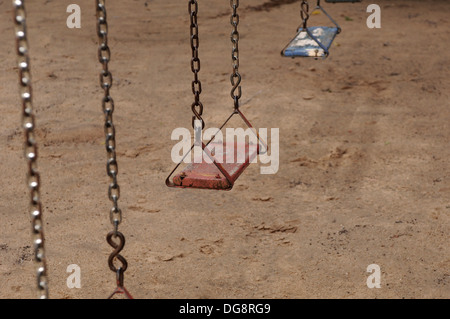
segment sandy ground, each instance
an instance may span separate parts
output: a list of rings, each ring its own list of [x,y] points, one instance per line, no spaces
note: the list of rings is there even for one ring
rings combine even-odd
[[[376,1],[382,8],[382,29],[367,29],[367,3],[323,5],[342,27],[327,60],[281,58],[280,51],[294,35],[299,22],[299,2],[264,6],[265,0],[241,0],[240,45],[243,111],[256,127],[280,129],[280,167],[276,175],[261,175],[259,164],[250,165],[230,192],[169,189],[163,183],[174,165],[170,159],[172,130],[178,127],[190,128],[192,98],[187,2],[171,0],[107,1],[112,57],[111,67],[115,81],[112,94],[116,101],[117,144],[124,223],[120,226],[128,241],[123,254],[130,262],[124,283],[136,298],[450,298],[449,197],[450,188],[449,31],[450,1]],[[104,239],[110,230],[102,114],[100,104],[102,92],[99,87],[94,5],[92,1],[44,0],[27,2],[34,95],[38,130],[47,255],[51,298],[106,298],[115,287],[115,277],[106,264],[111,249]],[[25,176],[12,21],[11,1],[0,0],[0,111],[1,213],[0,234],[0,298],[32,298],[36,297]],[[229,1],[208,1],[209,5],[200,0],[200,52],[205,122],[216,127],[232,109],[229,78],[231,71]],[[66,7],[77,2],[82,8],[82,29],[66,28]],[[81,269],[82,289],[68,289],[66,266],[77,263]],[[381,289],[369,289],[366,284],[368,264],[381,266]],[[323,15],[314,15],[317,24],[327,23]]]

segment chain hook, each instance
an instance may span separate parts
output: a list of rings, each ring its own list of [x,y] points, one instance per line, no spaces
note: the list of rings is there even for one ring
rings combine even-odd
[[[303,0],[301,4],[301,11],[300,11],[302,22],[303,20],[303,29],[305,29],[306,31],[307,26],[307,22],[310,16],[309,13],[309,5],[308,1]]]

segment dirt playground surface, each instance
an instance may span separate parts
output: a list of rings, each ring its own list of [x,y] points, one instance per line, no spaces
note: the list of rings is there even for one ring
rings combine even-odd
[[[450,198],[449,18],[450,1],[375,1],[381,6],[382,29],[369,29],[366,25],[368,1],[355,4],[322,4],[342,27],[326,60],[282,58],[280,54],[300,23],[299,1],[241,0],[240,12],[240,72],[242,76],[242,110],[257,128],[280,128],[280,166],[276,175],[260,175],[260,164],[251,164],[229,192],[172,189],[165,186],[165,179],[175,165],[171,160],[171,132],[180,126],[190,129],[192,105],[188,1],[170,0],[107,1],[111,58],[110,66],[115,82],[111,93],[116,103],[115,116],[121,197],[119,203],[125,217],[120,229],[128,239],[123,254],[129,262],[124,284],[136,298],[450,298]],[[106,261],[111,250],[104,238],[112,228],[109,222],[108,182],[101,105],[102,92],[98,82],[97,39],[95,29],[95,10],[93,1],[44,0],[27,2],[28,24],[35,110],[37,123],[46,248],[51,298],[105,298],[115,289],[115,276],[109,269]],[[0,215],[0,298],[36,298],[35,279],[24,159],[11,1],[0,1],[0,111]],[[231,54],[229,1],[199,1],[199,10],[202,99],[207,127],[219,125],[234,108],[230,94]],[[66,7],[77,2],[82,9],[82,29],[68,29]],[[81,267],[81,289],[68,289],[66,268],[73,263]],[[370,263],[381,267],[381,289],[369,289],[366,284]],[[310,24],[330,24],[322,14],[311,16]]]

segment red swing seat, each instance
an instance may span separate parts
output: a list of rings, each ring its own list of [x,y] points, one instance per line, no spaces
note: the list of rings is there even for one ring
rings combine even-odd
[[[173,177],[173,183],[176,187],[227,190],[231,189],[235,181],[256,157],[259,150],[259,145],[244,143],[234,143],[228,144],[215,142],[217,143],[210,143],[207,148],[213,147],[215,151],[214,155],[210,153],[208,149],[203,150],[212,161],[205,161],[203,156],[201,163],[191,163],[178,174]],[[230,163],[227,163],[227,153],[233,150],[234,158]]]

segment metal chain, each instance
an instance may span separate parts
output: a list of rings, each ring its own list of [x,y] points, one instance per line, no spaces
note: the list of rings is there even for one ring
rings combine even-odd
[[[188,11],[190,15],[190,43],[192,51],[191,65],[191,69],[194,75],[194,79],[192,82],[192,91],[194,95],[194,101],[191,107],[192,111],[195,114],[192,118],[192,125],[195,129],[195,121],[198,120],[202,123],[202,130],[205,126],[204,120],[202,119],[203,109],[203,105],[200,101],[200,95],[202,91],[202,86],[198,76],[200,69],[200,60],[198,55],[199,41],[198,16],[198,5],[197,0],[189,0],[188,5]]]
[[[308,1],[303,0],[301,4],[301,10],[300,12],[303,26],[303,30],[304,28],[306,31],[307,26],[307,22],[310,16],[309,13],[309,5]]]
[[[237,10],[239,6],[239,0],[230,0],[230,5],[233,10],[231,15],[230,22],[233,27],[233,31],[231,32],[232,52],[232,63],[233,71],[230,78],[232,86],[231,95],[234,101],[234,106],[236,110],[239,108],[239,100],[242,96],[242,92],[240,84],[241,82],[241,76],[239,72],[239,34],[238,30],[239,20],[239,15],[237,14]]]
[[[118,285],[118,287],[123,287],[123,274],[126,270],[128,266],[126,259],[120,253],[125,244],[125,238],[123,234],[118,231],[118,227],[122,220],[122,212],[118,205],[118,201],[120,197],[120,187],[117,180],[118,170],[118,164],[116,158],[116,142],[115,127],[113,121],[114,101],[110,94],[110,90],[113,84],[113,78],[109,69],[109,65],[111,54],[108,44],[108,32],[107,13],[105,5],[106,0],[96,0],[97,32],[99,40],[98,58],[103,67],[100,77],[100,85],[104,92],[104,96],[102,100],[102,107],[105,117],[104,130],[106,139],[105,143],[107,154],[107,174],[110,178],[110,182],[108,190],[108,198],[114,204],[110,211],[110,220],[115,229],[107,234],[107,242],[114,250],[108,259],[108,263],[111,270],[116,273]],[[121,262],[121,266],[117,267],[114,264],[115,259]],[[114,242],[112,238],[118,240],[118,243]]]
[[[28,168],[27,177],[27,184],[30,190],[30,209],[31,217],[34,253],[34,257],[37,267],[37,286],[40,299],[48,299],[48,280],[45,254],[41,199],[40,194],[40,175],[37,168],[38,150],[35,138],[35,117],[33,113],[31,78],[29,60],[29,49],[27,37],[26,19],[25,0],[13,0],[16,43],[16,48],[18,59],[20,96],[22,103],[22,123],[25,137],[24,150]]]

